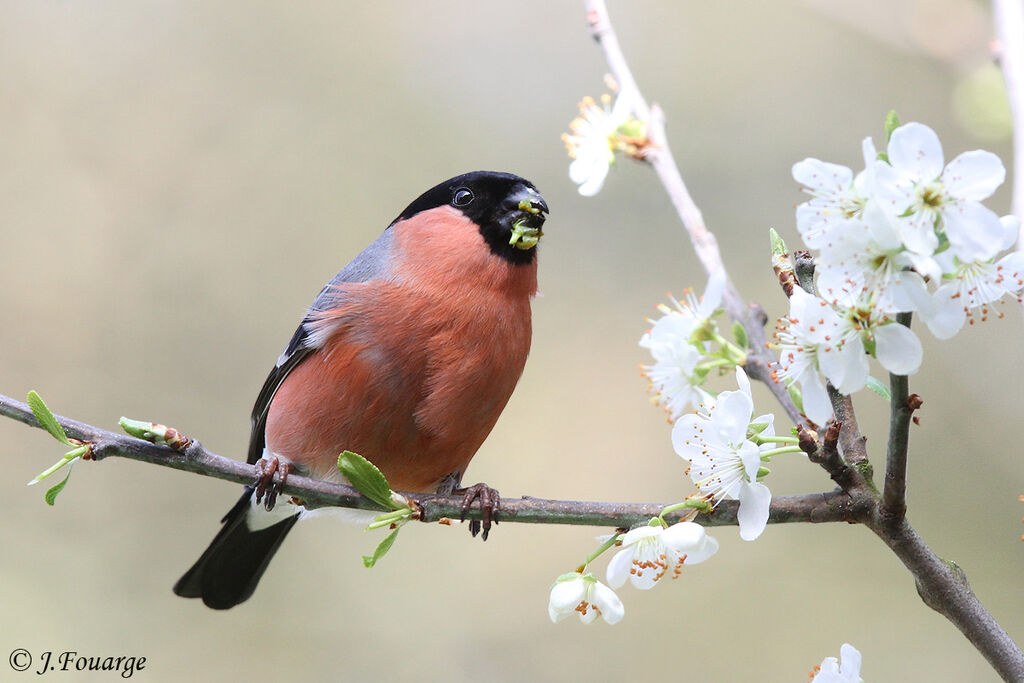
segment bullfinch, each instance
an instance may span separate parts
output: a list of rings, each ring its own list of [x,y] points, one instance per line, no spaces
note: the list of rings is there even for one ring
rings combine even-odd
[[[531,343],[531,300],[538,290],[536,246],[549,207],[531,182],[512,174],[479,170],[452,178],[419,195],[378,237],[322,289],[271,371],[254,405],[248,462],[255,465],[256,480],[223,519],[221,529],[204,553],[174,586],[176,595],[201,599],[212,609],[228,609],[248,599],[289,530],[307,510],[290,503],[274,506],[281,483],[289,472],[344,483],[336,463],[343,450],[355,451],[375,464],[396,491],[462,493],[464,512],[477,498],[484,513],[484,539],[499,505],[497,492],[483,484],[461,489],[462,474],[505,407],[522,372]],[[481,524],[470,523],[474,537]]]

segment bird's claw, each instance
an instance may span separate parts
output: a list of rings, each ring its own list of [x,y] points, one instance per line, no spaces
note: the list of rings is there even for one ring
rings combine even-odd
[[[257,505],[262,501],[266,510],[270,511],[274,508],[278,496],[286,483],[288,475],[295,469],[290,463],[281,463],[277,457],[260,458],[255,464],[256,479],[254,483],[255,487],[255,501]],[[275,474],[279,475],[275,481]]]
[[[481,482],[472,486],[453,491],[454,495],[463,494],[460,519],[464,521],[467,514],[472,506],[474,500],[479,499],[480,508],[482,513],[482,520],[470,520],[469,529],[473,538],[482,531],[482,540],[486,541],[492,524],[498,525],[498,514],[500,507],[500,497],[498,491]]]

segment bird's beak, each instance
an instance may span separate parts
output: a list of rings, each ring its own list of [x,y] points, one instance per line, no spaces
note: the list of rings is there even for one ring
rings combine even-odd
[[[534,248],[543,234],[542,227],[549,211],[548,206],[542,196],[535,189],[524,186],[521,191],[509,198],[514,202],[518,201],[515,213],[519,214],[512,223],[512,229],[509,244],[514,247],[521,250],[528,250]]]

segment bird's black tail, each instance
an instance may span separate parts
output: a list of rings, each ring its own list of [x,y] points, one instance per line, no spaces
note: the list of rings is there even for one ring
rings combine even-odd
[[[173,589],[176,595],[191,598],[201,598],[208,607],[215,609],[228,609],[247,600],[253,593],[262,575],[287,534],[300,516],[296,514],[268,527],[257,530],[250,529],[245,520],[251,504],[250,500],[254,487],[248,486],[241,498],[222,520],[223,526],[205,551],[190,569],[178,580]]]

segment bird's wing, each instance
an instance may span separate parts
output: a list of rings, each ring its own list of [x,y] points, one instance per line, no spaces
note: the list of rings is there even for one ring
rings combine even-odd
[[[317,325],[322,313],[344,308],[346,296],[346,284],[367,282],[374,279],[386,278],[389,273],[388,265],[392,239],[390,227],[345,267],[321,290],[267,378],[256,400],[251,417],[251,434],[247,462],[253,464],[262,457],[265,444],[265,427],[270,405],[278,389],[291,372],[307,357],[321,346],[327,340],[316,332],[323,327]]]

